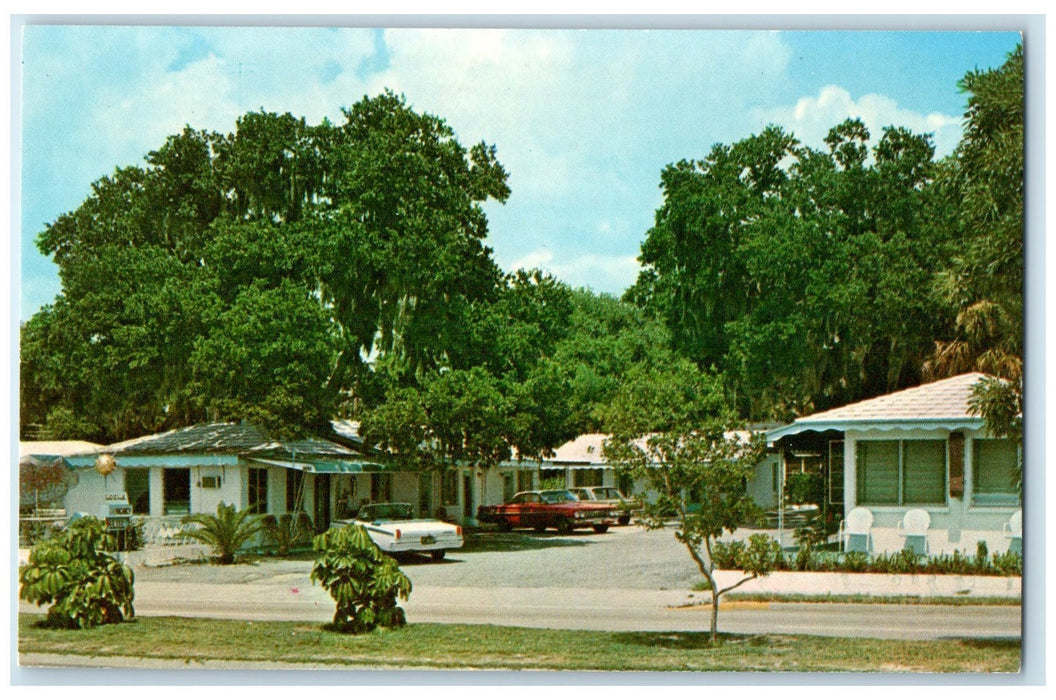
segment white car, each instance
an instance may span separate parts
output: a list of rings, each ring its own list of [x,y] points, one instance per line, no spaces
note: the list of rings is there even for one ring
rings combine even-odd
[[[630,522],[635,504],[633,500],[626,498],[616,487],[577,487],[568,489],[581,501],[606,504],[614,507],[617,513],[617,524],[626,525]]]
[[[352,523],[363,526],[373,541],[382,551],[392,554],[412,552],[428,553],[434,561],[442,560],[448,550],[463,547],[462,528],[456,525],[429,518],[415,518],[413,506],[408,503],[376,503],[361,506],[354,519],[338,520],[334,523],[344,525]]]

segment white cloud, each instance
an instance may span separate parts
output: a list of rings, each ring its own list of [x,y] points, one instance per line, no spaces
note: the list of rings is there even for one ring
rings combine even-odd
[[[766,109],[752,109],[753,118],[765,123],[775,123],[792,132],[805,144],[817,148],[824,147],[824,138],[831,128],[848,118],[861,117],[875,142],[880,137],[884,126],[903,126],[916,133],[933,133],[937,156],[942,157],[952,152],[961,137],[961,122],[960,117],[938,113],[922,114],[899,107],[896,101],[884,95],[866,94],[855,100],[846,88],[830,85],[821,89],[817,95],[800,98],[795,104]]]
[[[511,262],[508,267],[508,271],[514,271],[520,269],[550,269],[553,258],[553,252],[545,248],[541,248],[532,251],[526,255],[519,258]]]
[[[609,293],[617,295],[635,282],[641,267],[635,256],[594,253],[581,254],[561,262],[554,262],[554,253],[546,248],[539,248],[512,262],[507,268],[510,272],[519,269],[540,269],[567,283],[573,287],[585,287],[600,293]]]

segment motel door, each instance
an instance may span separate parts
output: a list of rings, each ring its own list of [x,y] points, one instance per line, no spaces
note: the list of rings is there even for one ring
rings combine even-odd
[[[473,482],[475,480],[471,471],[463,475],[463,493],[464,497],[463,508],[463,516],[466,518],[472,518],[476,516],[473,509],[474,491]]]
[[[330,474],[316,474],[314,477],[314,512],[315,528],[318,534],[325,531],[329,528],[331,518],[330,503]]]

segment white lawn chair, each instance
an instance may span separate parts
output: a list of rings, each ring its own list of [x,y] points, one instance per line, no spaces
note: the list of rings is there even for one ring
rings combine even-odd
[[[1017,510],[1003,526],[1003,533],[1006,538],[1010,540],[1009,552],[1022,555],[1022,510]]]
[[[927,533],[930,526],[930,515],[924,509],[909,509],[898,524],[898,530],[904,539],[904,549],[909,549],[920,556],[928,553],[928,546]]]
[[[841,520],[838,537],[844,552],[854,552],[869,553],[871,549],[871,529],[873,521],[873,515],[871,511],[862,507],[856,507],[850,511],[845,519]]]

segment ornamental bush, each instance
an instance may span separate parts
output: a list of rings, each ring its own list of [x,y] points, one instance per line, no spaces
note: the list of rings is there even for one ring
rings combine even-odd
[[[62,532],[40,543],[31,550],[28,563],[19,568],[20,598],[36,605],[49,605],[45,624],[50,627],[66,629],[86,628],[122,622],[126,618],[134,618],[133,597],[134,575],[132,569],[118,561],[111,553],[117,546],[115,538],[108,533],[105,522],[95,517],[84,517],[73,522]]]
[[[395,628],[406,624],[405,612],[397,605],[397,598],[407,600],[411,590],[411,583],[392,558],[383,553],[374,543],[362,526],[355,524],[329,530],[313,538],[313,549],[316,553],[316,561],[311,572],[311,581],[320,583],[337,603],[332,628],[336,631],[357,634],[372,631],[378,627]]]
[[[279,516],[271,515],[264,516],[262,523],[263,530],[270,544],[275,547],[275,552],[279,557],[287,556],[291,550],[307,543],[314,528],[311,518],[304,512],[297,513],[286,513]]]
[[[183,523],[199,525],[197,529],[186,530],[188,536],[213,548],[218,564],[227,565],[234,563],[238,552],[262,530],[261,516],[253,515],[249,509],[237,510],[234,506],[221,502],[218,506],[216,515],[201,513],[191,514],[183,519]]]
[[[979,541],[974,557],[958,550],[948,554],[922,556],[909,550],[871,555],[859,552],[846,552],[824,551],[804,541],[790,557],[781,552],[776,555],[774,569],[778,571],[902,574],[973,575],[988,576],[1022,576],[1022,555],[1011,552],[990,555],[984,541]],[[746,550],[745,543],[735,540],[716,541],[712,546],[712,561],[718,569],[739,569]]]

